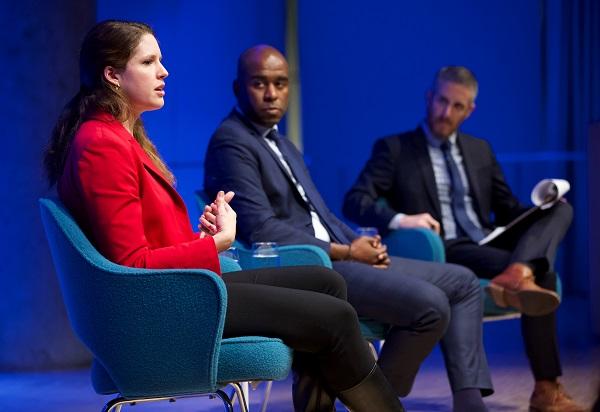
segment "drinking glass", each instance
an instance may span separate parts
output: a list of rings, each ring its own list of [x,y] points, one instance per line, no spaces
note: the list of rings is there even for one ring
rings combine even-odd
[[[378,235],[378,232],[377,228],[373,227],[360,227],[356,229],[356,232],[359,236],[374,237]]]
[[[219,253],[220,256],[226,257],[231,259],[238,263],[239,263],[239,253],[236,247],[230,247],[230,248]]]
[[[252,266],[253,268],[276,267],[280,266],[280,259],[277,242],[256,242],[252,244]]]

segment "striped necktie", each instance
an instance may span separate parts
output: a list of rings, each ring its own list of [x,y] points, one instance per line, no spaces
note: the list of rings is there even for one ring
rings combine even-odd
[[[454,217],[457,224],[457,228],[461,231],[460,235],[465,235],[475,242],[478,242],[486,236],[481,229],[474,224],[467,214],[465,202],[466,191],[462,181],[458,167],[452,156],[450,143],[446,141],[440,145],[450,177],[450,181],[451,185],[450,189],[451,205]]]

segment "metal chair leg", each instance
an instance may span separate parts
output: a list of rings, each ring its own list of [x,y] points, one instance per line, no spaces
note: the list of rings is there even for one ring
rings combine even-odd
[[[107,402],[103,407],[102,412],[121,412],[122,406],[129,404],[145,403],[161,401],[165,401],[174,402],[178,399],[211,395],[207,394],[199,394],[197,395],[185,395],[174,397],[161,397],[147,398],[127,399],[123,397],[117,397]],[[232,399],[227,393],[220,389],[213,394],[213,395],[219,398],[223,401],[225,408],[227,412],[234,412]],[[235,393],[240,401],[240,407],[243,412],[248,412],[247,405],[241,386],[232,383]]]
[[[102,410],[102,412],[110,412],[114,411],[116,412],[120,412],[121,410],[122,405],[123,405],[130,402],[124,399],[126,398],[118,397],[107,402],[104,406]]]
[[[223,402],[225,406],[227,412],[233,412],[233,406],[231,398],[223,391],[219,389],[215,393],[216,396],[220,398]]]
[[[266,411],[270,397],[271,389],[272,389],[273,381],[268,381],[264,383],[266,384],[261,410],[261,412],[266,412]]]
[[[240,409],[243,412],[249,412],[248,405],[246,398],[247,399],[244,393],[244,389],[243,384],[246,383],[246,386],[248,382],[241,382],[243,383],[235,382],[235,383],[231,383],[231,384],[234,388],[239,401]],[[246,387],[246,392],[247,390],[247,385]]]
[[[244,381],[239,383],[243,394],[246,407],[246,412],[250,412],[250,384],[248,381]]]
[[[246,382],[239,382],[240,387],[246,401],[247,405],[247,411],[249,412],[249,407],[250,399],[249,401],[250,396],[249,391],[249,382],[244,381]],[[236,402],[239,397],[238,398],[236,388],[233,384],[229,384],[232,386],[232,393],[229,395],[231,399],[233,406]]]
[[[101,412],[120,412],[123,405],[130,404],[149,402],[154,402],[158,401],[169,400],[173,397],[161,397],[147,398],[131,399],[127,399],[123,397],[118,397],[113,399],[106,403]]]

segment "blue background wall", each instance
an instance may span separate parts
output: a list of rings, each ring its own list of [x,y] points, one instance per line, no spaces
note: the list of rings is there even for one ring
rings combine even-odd
[[[467,65],[477,73],[481,85],[476,111],[463,130],[489,139],[497,151],[510,183],[524,201],[534,183],[542,177],[569,177],[574,185],[569,198],[578,214],[565,245],[560,266],[568,293],[587,297],[588,268],[585,250],[587,239],[586,132],[589,121],[600,120],[598,54],[599,4],[591,0],[504,1],[484,2],[473,0],[404,2],[379,0],[370,2],[302,0],[298,10],[300,63],[305,154],[314,178],[332,209],[339,212],[343,195],[356,178],[377,137],[415,127],[423,117],[425,92],[437,67],[449,64]],[[242,50],[257,43],[270,43],[281,49],[285,43],[285,1],[278,0],[169,1],[58,1],[50,6],[40,6],[34,0],[10,1],[1,17],[0,46],[8,74],[0,87],[4,92],[0,104],[5,134],[1,166],[6,182],[2,195],[0,265],[0,369],[53,367],[79,364],[89,357],[70,335],[39,220],[36,198],[50,194],[41,176],[40,153],[60,109],[78,88],[76,66],[78,44],[94,20],[113,18],[147,21],[155,28],[169,73],[165,109],[143,115],[150,135],[177,177],[179,189],[188,204],[191,219],[195,224],[197,216],[192,193],[203,181],[202,165],[205,148],[213,129],[235,104],[231,90],[237,57]],[[572,28],[593,26],[591,37]]]
[[[415,128],[424,116],[425,94],[437,69],[449,64],[466,65],[475,72],[480,82],[480,91],[476,110],[463,127],[465,131],[488,138],[498,152],[514,151],[547,150],[541,133],[540,80],[540,9],[537,1],[478,2],[474,1],[445,2],[427,0],[416,2],[372,2],[367,6],[343,7],[344,1],[302,2],[299,21],[310,22],[301,26],[301,38],[305,136],[305,153],[311,157],[314,176],[327,190],[329,203],[339,208],[341,198],[364,164],[377,137]],[[330,159],[327,153],[344,148],[343,155]]]
[[[95,20],[95,8],[88,3],[62,0],[49,4],[23,0],[2,3],[0,18],[0,57],[6,75],[0,83],[0,112],[2,128],[2,151],[0,155],[0,173],[3,177],[0,201],[0,369],[32,369],[82,364],[90,357],[71,333],[42,228],[37,203],[38,197],[50,194],[42,174],[41,153],[48,139],[50,131],[62,107],[78,87],[77,54],[82,35]]]

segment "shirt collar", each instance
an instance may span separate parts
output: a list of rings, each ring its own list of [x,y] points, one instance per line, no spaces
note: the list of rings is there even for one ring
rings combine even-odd
[[[267,127],[263,125],[258,124],[252,121],[243,111],[238,104],[235,108],[238,113],[249,121],[254,127],[261,137],[266,138],[270,131],[274,130],[278,131],[278,125],[275,125],[271,127]]]
[[[434,136],[425,120],[420,124],[423,130],[427,141],[429,145],[435,148],[440,148],[440,147],[444,141]],[[455,145],[457,138],[457,132],[455,131],[449,136],[448,140],[451,145]]]

